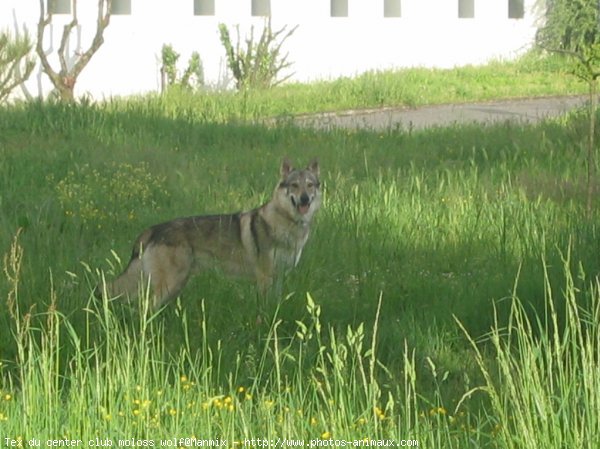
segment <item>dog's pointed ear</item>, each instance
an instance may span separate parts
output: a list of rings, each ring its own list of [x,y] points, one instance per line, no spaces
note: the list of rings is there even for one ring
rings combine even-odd
[[[313,173],[314,175],[318,177],[320,172],[320,170],[318,160],[319,159],[315,158],[308,164],[307,169]]]
[[[282,161],[280,169],[280,174],[282,178],[285,178],[292,170],[292,165],[288,157],[285,157]]]

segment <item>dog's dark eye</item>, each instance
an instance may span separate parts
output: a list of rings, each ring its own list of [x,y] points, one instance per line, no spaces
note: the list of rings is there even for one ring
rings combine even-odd
[[[299,183],[297,182],[293,182],[292,181],[291,186],[296,189],[299,188]]]
[[[311,182],[307,182],[307,187],[309,188],[313,188],[314,184]]]

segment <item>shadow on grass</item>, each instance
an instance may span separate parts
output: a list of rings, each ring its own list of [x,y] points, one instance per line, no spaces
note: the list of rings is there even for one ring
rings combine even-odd
[[[321,319],[341,335],[362,323],[373,329],[378,299],[383,296],[376,354],[395,376],[401,368],[400,354],[405,344],[415,349],[425,384],[435,384],[427,360],[433,361],[441,372],[448,372],[447,394],[455,401],[464,393],[467,381],[477,377],[469,348],[453,321],[455,315],[475,338],[484,337],[493,323],[492,305],[495,301],[502,321],[508,310],[508,298],[515,292],[531,311],[541,312],[544,296],[543,262],[547,263],[552,283],[559,291],[563,282],[561,252],[572,250],[571,260],[580,261],[590,275],[598,272],[598,230],[594,219],[582,215],[579,180],[584,170],[579,119],[530,127],[504,124],[491,127],[469,126],[438,129],[416,133],[333,130],[325,133],[287,127],[272,129],[242,125],[205,124],[185,117],[165,118],[161,111],[133,107],[125,111],[110,106],[30,104],[0,111],[2,228],[11,231],[0,236],[0,245],[4,253],[16,228],[24,228],[22,243],[25,253],[19,293],[23,311],[32,309],[38,326],[44,326],[44,313],[55,294],[59,308],[81,336],[88,332],[85,307],[93,283],[81,261],[93,269],[108,270],[111,249],[125,259],[135,236],[149,225],[181,215],[230,212],[257,206],[268,197],[277,180],[277,168],[284,154],[302,162],[318,155],[323,171],[326,201],[299,267],[286,280],[283,293],[292,295],[277,310],[280,338],[288,341],[296,337],[297,321],[310,321],[305,298],[308,291],[322,309]],[[176,354],[187,340],[194,351],[202,347],[200,327],[207,325],[207,338],[221,349],[223,382],[239,357],[245,360],[239,378],[256,376],[253,358],[270,344],[255,322],[255,289],[248,283],[235,283],[208,274],[195,280],[183,291],[181,309],[171,304],[160,316],[168,350]],[[135,211],[135,217],[111,218],[102,222],[67,215],[54,184],[73,172],[72,184],[91,185],[84,165],[100,171],[100,179],[110,178],[115,163],[137,166],[143,161],[169,195],[152,197]],[[16,355],[11,321],[4,302],[0,307],[0,359],[14,360]],[[109,211],[123,209],[123,200],[92,195],[95,209]],[[190,326],[184,332],[178,319],[184,310]],[[93,330],[88,344],[97,343],[102,334]],[[3,298],[8,287],[0,287]],[[560,185],[576,186],[557,190]]]

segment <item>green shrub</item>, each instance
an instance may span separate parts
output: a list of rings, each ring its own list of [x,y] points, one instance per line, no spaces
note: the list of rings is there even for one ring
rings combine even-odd
[[[35,62],[29,54],[32,48],[32,44],[27,34],[14,38],[6,31],[0,31],[0,102],[4,101],[17,86],[27,80],[32,72],[35,65]]]
[[[264,89],[278,85],[288,79],[291,75],[278,79],[281,72],[292,65],[287,60],[288,55],[281,55],[281,49],[286,40],[293,34],[297,26],[286,32],[286,26],[277,31],[272,31],[270,19],[265,25],[257,43],[254,39],[254,27],[251,28],[250,37],[245,41],[246,47],[242,48],[240,41],[239,25],[237,28],[237,42],[235,48],[232,43],[229,30],[225,24],[219,24],[220,38],[226,52],[228,65],[236,81],[236,86],[239,91],[246,88],[257,89]]]

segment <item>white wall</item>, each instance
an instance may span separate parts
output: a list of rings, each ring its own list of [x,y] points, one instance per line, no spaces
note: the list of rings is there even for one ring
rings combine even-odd
[[[525,0],[525,15],[523,19],[508,19],[508,0],[475,0],[475,19],[458,19],[458,0],[402,0],[402,18],[383,18],[383,0],[349,0],[349,16],[344,18],[330,18],[330,0],[271,0],[272,28],[278,29],[285,25],[299,27],[284,45],[292,62],[293,80],[306,81],[355,75],[368,70],[416,66],[439,67],[484,63],[492,59],[511,59],[530,47],[535,33],[536,17],[532,0]],[[170,43],[181,56],[182,67],[194,50],[199,52],[203,62],[207,83],[221,87],[230,80],[217,28],[221,21],[231,27],[239,23],[243,37],[253,24],[259,32],[265,19],[251,16],[251,0],[215,0],[215,16],[193,16],[193,0],[132,0],[131,15],[113,15],[104,36],[106,41],[81,74],[76,86],[76,95],[90,94],[95,98],[157,91],[160,86],[160,51],[163,43]],[[27,30],[34,38],[39,14],[39,0],[0,0],[0,29]],[[72,39],[72,52],[87,49],[95,32],[96,0],[78,0],[80,33]],[[56,15],[43,47],[56,56],[63,25],[70,20],[71,15]],[[25,87],[34,95],[46,95],[52,88],[47,78],[38,67]]]

